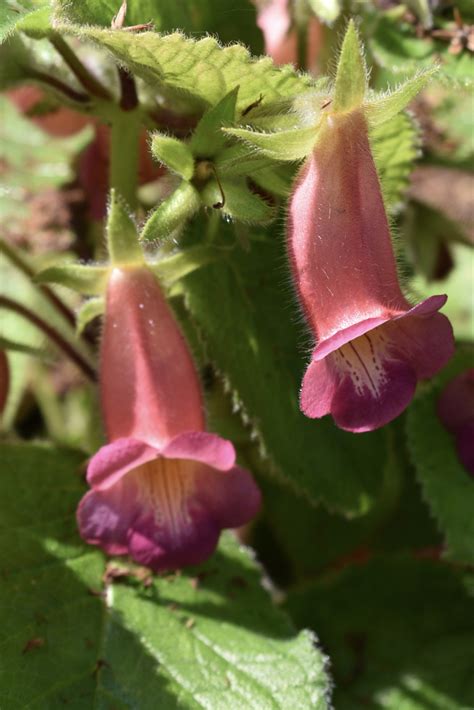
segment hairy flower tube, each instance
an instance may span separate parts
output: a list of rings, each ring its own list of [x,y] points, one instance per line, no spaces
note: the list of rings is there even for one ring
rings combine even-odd
[[[431,377],[450,359],[454,348],[452,329],[448,319],[436,311],[447,301],[445,295],[433,296],[413,307],[408,303],[400,288],[392,244],[378,177],[369,144],[366,121],[362,110],[327,115],[314,151],[302,168],[290,200],[288,226],[288,249],[297,291],[307,320],[316,340],[316,346],[303,380],[300,401],[301,410],[309,417],[318,418],[330,413],[339,427],[352,432],[370,431],[388,423],[405,409],[414,395],[417,380]]]
[[[462,464],[470,474],[474,477],[474,368],[469,368],[450,381],[443,390],[438,401],[437,410],[439,418],[447,430],[454,435],[458,457]]]
[[[153,274],[145,265],[113,268],[108,281],[104,330],[101,348],[100,373],[101,403],[109,442],[90,461],[86,477],[92,489],[85,495],[78,508],[79,529],[84,539],[115,555],[129,554],[138,562],[156,570],[171,569],[201,562],[212,553],[217,543],[221,529],[241,526],[255,516],[260,504],[260,494],[249,472],[235,465],[235,452],[232,443],[206,431],[201,390],[194,364],[181,332]]]

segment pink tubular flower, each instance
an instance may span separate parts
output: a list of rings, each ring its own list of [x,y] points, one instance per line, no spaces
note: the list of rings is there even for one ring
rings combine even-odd
[[[438,401],[437,409],[439,418],[448,431],[454,435],[458,456],[462,464],[470,474],[474,477],[474,368],[470,368],[459,375],[449,382],[444,389]]]
[[[255,515],[260,505],[260,494],[249,473],[235,464],[235,452],[232,444],[205,430],[202,398],[196,371],[186,344],[154,276],[147,266],[113,268],[108,284],[105,321],[101,352],[101,398],[106,430],[110,443],[102,447],[89,463],[87,478],[92,490],[85,495],[78,508],[78,521],[81,534],[89,543],[101,546],[109,554],[130,554],[136,561],[157,571],[199,563],[210,555],[216,546],[221,529],[243,525]]]
[[[313,153],[303,167],[290,200],[288,225],[289,253],[298,292],[306,317],[318,343],[303,380],[300,403],[302,411],[312,419],[331,413],[338,427],[353,432],[364,432],[383,426],[401,413],[413,398],[418,378],[430,378],[450,359],[454,348],[452,329],[446,317],[436,312],[446,301],[446,296],[434,296],[413,307],[405,299],[399,285],[394,255],[378,177],[370,149],[366,124],[362,110],[328,116]]]

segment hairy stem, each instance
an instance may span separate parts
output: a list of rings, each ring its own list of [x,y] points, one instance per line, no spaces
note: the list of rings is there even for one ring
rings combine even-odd
[[[79,369],[94,383],[97,379],[95,370],[82,354],[75,349],[56,329],[51,326],[43,319],[22,304],[5,296],[0,296],[0,308],[5,308],[18,314],[28,320],[46,335],[70,360],[74,362]]]
[[[117,194],[121,196],[133,211],[137,206],[137,195],[139,160],[139,139],[141,127],[141,113],[137,110],[127,111],[117,110],[112,120],[110,158],[110,174],[109,187],[116,190]]]
[[[110,92],[104,87],[100,81],[96,79],[71,48],[67,42],[59,34],[55,34],[51,37],[50,41],[74,74],[86,91],[91,95],[101,99],[109,100],[111,96]]]

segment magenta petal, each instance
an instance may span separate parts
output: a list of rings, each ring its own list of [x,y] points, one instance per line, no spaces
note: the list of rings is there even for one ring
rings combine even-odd
[[[444,388],[438,401],[437,409],[438,415],[444,426],[451,432],[455,432],[469,420],[474,420],[474,368],[469,368],[449,382]]]
[[[428,316],[433,314],[440,310],[445,304],[447,300],[447,294],[441,294],[432,296],[415,305],[408,311],[400,316],[398,317],[403,318],[411,315],[422,316]]]
[[[127,473],[133,469],[155,458],[158,454],[158,450],[141,441],[130,438],[121,438],[108,445],[103,446],[90,461],[87,472],[87,480],[92,487],[97,490],[106,490],[115,484]]]
[[[195,508],[188,515],[187,526],[180,531],[179,536],[169,528],[157,525],[152,512],[140,516],[130,531],[128,544],[130,553],[134,560],[157,571],[167,570],[179,568],[189,565],[198,564],[208,558],[216,547],[220,533],[220,528],[204,509]]]
[[[226,471],[232,468],[235,463],[235,451],[231,442],[223,439],[217,435],[202,431],[196,432],[187,432],[174,437],[163,449],[161,453],[167,458],[192,460],[206,464],[211,467],[222,471]]]
[[[459,458],[462,464],[471,475],[474,476],[474,421],[472,420],[465,423],[456,433],[456,447]]]
[[[111,489],[103,492],[90,491],[81,499],[77,512],[77,518],[80,534],[89,544],[98,545],[109,554],[116,555],[128,554],[128,532],[134,513],[133,495],[130,497],[130,486],[124,486],[122,480]]]
[[[312,361],[308,367],[304,376],[300,396],[300,405],[301,409],[305,415],[311,418],[319,418],[327,414],[331,411],[331,406],[338,379],[338,374],[331,369],[327,359],[320,361]]]
[[[414,368],[418,378],[425,379],[432,377],[448,362],[454,353],[454,339],[452,326],[446,316],[435,312],[431,315],[415,316],[411,310],[406,316],[386,325],[387,330],[394,345],[394,349],[403,352],[405,358]]]
[[[246,469],[236,466],[227,472],[219,473],[210,469],[204,469],[199,472],[197,482],[197,497],[212,514],[214,519],[218,522],[220,528],[233,528],[241,526],[250,521],[259,511],[261,504],[261,494],[251,475]]]
[[[384,364],[384,380],[376,397],[366,386],[361,392],[357,390],[350,376],[346,374],[338,387],[332,402],[331,413],[337,425],[342,429],[356,433],[374,430],[388,423],[396,417],[407,407],[414,395],[417,381],[415,371],[409,364],[402,361],[386,360]]]

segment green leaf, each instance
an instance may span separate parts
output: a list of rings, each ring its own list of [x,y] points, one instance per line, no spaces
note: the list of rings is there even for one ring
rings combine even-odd
[[[256,25],[256,10],[244,0],[183,0],[179,2],[159,2],[155,0],[129,0],[124,25],[131,26],[151,22],[155,31],[170,32],[179,27],[183,32],[195,35],[218,34],[222,42],[240,41],[252,47],[257,54],[262,52],[261,34]],[[81,0],[81,2],[71,2],[67,0],[56,0],[56,16],[58,20],[81,25],[98,25],[108,29],[121,6],[121,0]]]
[[[423,488],[425,498],[446,538],[447,548],[446,555],[449,559],[474,565],[474,488],[472,479],[458,460],[453,437],[446,431],[436,415],[437,402],[444,385],[462,371],[473,366],[473,352],[471,348],[459,352],[456,357],[431,386],[423,389],[409,410],[407,422],[407,432],[413,461],[416,467],[418,477]]]
[[[369,121],[371,126],[376,126],[392,118],[406,107],[426,85],[439,69],[438,65],[421,72],[405,82],[400,86],[386,95],[382,95],[366,102],[365,107],[365,113]]]
[[[381,489],[373,507],[366,514],[354,519],[348,518],[329,512],[323,506],[310,507],[307,502],[288,487],[259,477],[258,482],[263,492],[265,505],[253,536],[253,543],[260,558],[277,583],[300,582],[315,578],[348,559],[362,559],[373,553],[400,551],[410,551],[415,548],[437,547],[442,541],[427,506],[421,499],[419,487],[416,483],[413,469],[408,462],[403,427],[397,423],[384,429],[387,441],[388,456],[380,470]],[[253,460],[251,466],[254,473],[258,471]],[[287,580],[281,580],[286,568]]]
[[[474,681],[472,670],[474,659],[474,623],[473,574],[433,561],[396,556],[392,558],[374,559],[367,564],[347,566],[342,570],[290,594],[286,606],[297,623],[318,629],[324,647],[329,651],[335,683],[334,706],[340,710],[353,710],[364,707],[388,710],[465,710],[474,706]]]
[[[360,515],[370,508],[381,486],[381,470],[385,456],[385,440],[383,432],[375,432],[358,437],[337,429],[327,417],[319,421],[309,420],[299,411],[298,395],[306,361],[304,345],[309,343],[302,325],[297,325],[298,313],[288,289],[283,287],[291,278],[282,268],[287,262],[284,245],[275,233],[264,237],[261,233],[247,232],[252,249],[245,251],[236,245],[236,236],[230,226],[222,223],[219,229],[219,238],[228,240],[219,245],[221,249],[233,247],[232,260],[211,264],[188,276],[183,282],[187,307],[214,364],[223,377],[235,403],[249,430],[258,442],[265,457],[263,465],[267,472],[276,474],[314,503],[321,500],[331,509]],[[205,228],[200,221],[194,227],[196,236],[200,236]]]
[[[214,105],[240,84],[237,110],[244,110],[264,92],[266,103],[282,97],[296,95],[311,86],[312,80],[309,76],[299,75],[289,66],[276,69],[270,58],[254,59],[242,45],[221,46],[212,36],[198,41],[186,38],[180,34],[160,35],[151,31],[138,34],[87,27],[77,28],[61,24],[56,30],[91,40],[100,46],[109,49],[118,61],[126,65],[130,71],[151,84],[154,91],[164,92],[181,101],[185,95],[188,101],[195,104],[195,108],[202,108]]]
[[[0,44],[4,41],[17,29],[30,28],[38,31],[45,28],[51,11],[48,7],[40,7],[47,5],[46,0],[3,0],[0,10]]]
[[[414,163],[419,153],[419,132],[415,123],[408,115],[402,113],[394,116],[387,122],[376,126],[369,130],[370,142],[381,183],[385,206],[389,213],[397,212],[404,201]]]
[[[164,135],[156,132],[152,134],[151,150],[154,156],[170,170],[186,180],[190,180],[194,172],[194,160],[193,155],[188,145],[182,141],[170,136]]]
[[[206,112],[198,124],[193,132],[190,143],[191,150],[196,157],[202,159],[210,159],[216,156],[224,146],[226,141],[226,137],[221,129],[224,124],[233,122],[235,118],[237,98],[238,94],[239,86],[236,86],[213,107]]]
[[[237,707],[243,701],[246,707],[299,708],[326,710],[329,706],[325,659],[314,645],[315,637],[307,632],[296,634],[287,617],[272,605],[260,582],[260,569],[230,533],[223,537],[218,553],[208,563],[179,575],[155,577],[147,587],[131,576],[116,584],[108,584],[101,598],[101,577],[104,571],[103,554],[83,544],[77,535],[74,511],[84,486],[77,470],[84,456],[67,450],[56,450],[34,445],[2,445],[0,460],[0,563],[3,578],[0,590],[0,633],[3,653],[0,674],[2,707],[70,707],[165,708]]]
[[[258,153],[274,160],[292,161],[299,160],[307,156],[312,150],[316,141],[317,135],[317,128],[314,126],[304,127],[270,133],[264,133],[253,130],[240,128],[233,128],[225,129],[225,133],[229,135],[234,136],[244,141]]]
[[[337,68],[332,105],[331,110],[335,112],[343,112],[358,108],[362,105],[367,87],[367,70],[362,49],[354,22],[351,20],[348,25],[342,46]]]
[[[36,283],[54,283],[69,288],[85,295],[101,295],[105,292],[107,277],[109,272],[109,268],[105,266],[95,266],[73,263],[50,267],[39,272],[35,277]]]

